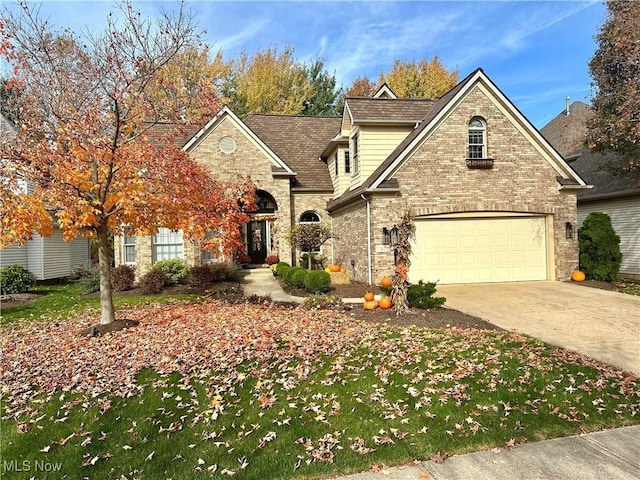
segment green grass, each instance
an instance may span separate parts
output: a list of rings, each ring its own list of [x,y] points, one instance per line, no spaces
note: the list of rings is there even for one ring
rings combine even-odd
[[[618,286],[620,292],[627,294],[636,296],[640,296],[640,280],[630,280],[626,279],[617,282]]]
[[[32,320],[58,318],[65,319],[82,312],[89,308],[99,308],[100,302],[98,294],[88,295],[84,293],[85,286],[79,283],[69,283],[54,285],[39,285],[29,291],[39,296],[33,301],[7,309],[1,308],[0,324],[6,324],[21,320]],[[126,306],[147,305],[153,303],[164,303],[172,299],[183,300],[194,300],[199,296],[190,294],[168,295],[126,295],[115,293],[114,298],[114,307],[121,308]]]
[[[229,369],[188,378],[175,374],[161,375],[147,369],[137,374],[138,393],[125,399],[105,393],[97,396],[59,391],[31,402],[17,419],[4,418],[1,444],[4,478],[31,478],[37,463],[61,469],[47,474],[48,479],[71,477],[165,479],[226,478],[230,472],[244,479],[325,478],[330,475],[367,470],[376,464],[400,464],[440,453],[447,455],[623,425],[637,423],[640,406],[640,382],[551,346],[513,334],[382,328],[368,344],[336,354],[307,360],[289,356],[287,340],[276,339],[273,362],[247,361]],[[31,472],[17,473],[12,465],[30,465]]]

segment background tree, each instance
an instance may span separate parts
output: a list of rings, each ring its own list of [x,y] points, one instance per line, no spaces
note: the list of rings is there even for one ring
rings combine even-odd
[[[308,263],[307,268],[311,271],[312,265],[312,252],[317,250],[326,242],[333,237],[330,226],[320,223],[304,223],[294,226],[287,234],[287,239],[291,246],[300,250],[308,253]]]
[[[304,102],[304,107],[301,113],[304,115],[333,115],[337,113],[342,113],[336,111],[336,105],[339,94],[339,90],[336,87],[336,82],[335,75],[330,75],[324,68],[324,60],[317,58],[311,65],[305,67],[306,76],[308,81],[311,86],[311,95]]]
[[[438,57],[434,56],[430,61],[425,59],[418,61],[407,62],[397,59],[388,73],[380,73],[379,78],[379,85],[386,83],[399,98],[428,98],[435,99],[440,97],[458,83],[458,70],[449,71],[443,66]]]
[[[589,69],[592,79],[592,107],[595,115],[587,124],[588,129],[587,144],[591,149],[600,152],[610,150],[621,154],[626,162],[624,170],[638,170],[640,163],[640,80],[640,1],[608,0],[606,3],[608,15],[596,37],[598,47],[589,64]]]
[[[580,268],[585,274],[588,279],[600,280],[609,282],[616,281],[622,259],[622,254],[620,250],[620,237],[615,233],[609,216],[601,212],[592,212],[585,219],[578,232],[579,244],[579,253]]]
[[[244,52],[237,60],[231,62],[231,72],[227,80],[224,90],[227,97],[226,102],[233,111],[241,117],[254,113],[291,114],[300,114],[304,108],[306,100],[313,96],[313,88],[308,78],[305,66],[294,58],[294,49],[289,45],[280,54],[275,46],[250,56]]]
[[[371,80],[366,76],[362,76],[355,79],[351,85],[351,86],[346,89],[343,96],[346,97],[371,97],[375,94],[378,89],[378,85]]]
[[[115,321],[110,278],[109,233],[120,234],[125,225],[134,236],[156,233],[158,225],[183,230],[186,238],[202,238],[211,230],[219,233],[207,246],[213,248],[215,242],[228,249],[239,240],[239,224],[248,220],[238,205],[253,205],[254,187],[247,181],[223,185],[213,180],[206,171],[170,140],[184,122],[200,122],[215,110],[217,103],[213,85],[197,80],[207,72],[200,72],[202,46],[192,17],[181,2],[174,13],[164,11],[157,21],[144,20],[128,1],[122,1],[117,14],[110,13],[103,33],[80,36],[68,30],[57,31],[39,16],[38,8],[21,2],[19,12],[3,11],[1,53],[13,68],[10,86],[20,90],[13,98],[20,113],[20,123],[14,139],[5,151],[12,162],[3,172],[10,175],[7,182],[17,184],[17,175],[24,175],[34,186],[34,191],[21,199],[32,199],[28,209],[32,218],[25,218],[22,230],[10,228],[16,216],[10,209],[15,203],[15,191],[2,190],[2,238],[18,243],[24,239],[24,229],[39,228],[36,220],[45,218],[45,206],[53,211],[66,240],[82,235],[95,238],[98,246],[100,278],[101,324]],[[190,70],[187,78],[180,78],[183,61]]]

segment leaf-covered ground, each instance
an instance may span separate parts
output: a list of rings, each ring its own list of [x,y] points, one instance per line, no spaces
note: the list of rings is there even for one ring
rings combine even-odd
[[[520,442],[639,422],[640,380],[576,354],[510,332],[450,329],[437,330],[373,325],[333,312],[208,301],[149,306],[119,311],[119,317],[140,321],[139,326],[99,337],[79,337],[77,333],[95,322],[95,311],[67,321],[18,323],[2,328],[2,456],[15,478],[45,477],[34,466],[50,465],[46,478],[222,478],[233,474],[243,478],[308,478],[371,468],[375,465],[405,462],[490,447],[510,447]],[[14,467],[26,461],[32,470],[20,474]]]

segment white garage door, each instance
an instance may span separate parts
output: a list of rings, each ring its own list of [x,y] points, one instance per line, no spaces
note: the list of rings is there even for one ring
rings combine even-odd
[[[416,236],[412,254],[412,264],[409,271],[409,278],[412,283],[421,279],[427,281],[437,281],[441,284],[547,280],[545,217],[495,217],[493,218],[465,218],[416,220]]]

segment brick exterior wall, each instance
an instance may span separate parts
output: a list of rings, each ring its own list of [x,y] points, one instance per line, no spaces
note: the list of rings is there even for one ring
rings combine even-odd
[[[367,207],[364,199],[335,211],[332,213],[333,219],[335,257],[335,262],[345,267],[350,277],[355,280],[362,282],[368,282],[367,237]]]
[[[466,212],[512,212],[541,214],[547,216],[547,233],[553,252],[554,279],[567,280],[578,263],[577,235],[571,240],[565,238],[565,221],[577,225],[576,194],[557,190],[556,172],[531,142],[494,103],[481,88],[475,87],[468,96],[417,149],[395,173],[401,188],[400,196],[393,197],[374,196],[371,203],[374,243],[373,276],[376,283],[393,269],[393,255],[391,251],[376,253],[376,245],[382,245],[382,227],[392,227],[409,206],[418,218],[436,214]],[[466,166],[468,139],[468,122],[474,115],[486,119],[488,157],[496,159],[491,170],[470,170]]]

